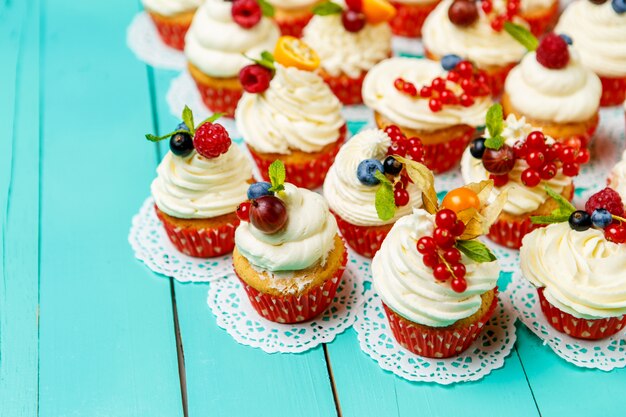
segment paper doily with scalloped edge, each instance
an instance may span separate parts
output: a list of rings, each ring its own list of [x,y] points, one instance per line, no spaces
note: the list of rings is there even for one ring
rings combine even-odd
[[[467,350],[456,357],[444,359],[434,359],[421,357],[401,347],[392,334],[380,298],[372,288],[365,295],[365,301],[359,311],[353,327],[357,333],[361,350],[378,363],[380,367],[410,381],[432,382],[444,385],[461,382],[475,381],[481,379],[494,370],[501,368],[513,348],[516,339],[515,328],[516,317],[511,306],[509,297],[499,295],[499,303],[494,315],[485,326],[479,337]],[[371,273],[369,267],[364,270],[364,279],[371,282]]]
[[[626,367],[626,333],[623,328],[618,334],[596,341],[588,341],[576,339],[558,331],[549,324],[543,313],[539,304],[536,288],[527,281],[518,269],[513,275],[511,283],[505,293],[511,300],[514,310],[520,321],[524,324],[559,356],[569,362],[579,367],[599,369],[605,371],[609,371],[613,369]]]
[[[145,12],[137,13],[127,29],[127,44],[129,48],[135,55],[140,60],[154,67],[176,70],[183,70],[186,66],[186,59],[183,52],[168,46],[161,39],[154,24],[149,15]]]
[[[138,213],[133,218],[128,239],[136,258],[140,260],[154,272],[173,278],[181,282],[207,282],[226,277],[233,273],[232,258],[231,254],[220,257],[204,259],[191,257],[179,252],[170,241],[160,221],[157,217],[154,207],[154,201],[151,197],[146,199]]]
[[[207,302],[219,326],[227,331],[238,343],[261,349],[268,353],[297,353],[307,351],[323,343],[329,343],[337,336],[353,325],[359,307],[364,300],[363,272],[366,268],[363,264],[364,260],[350,254],[347,265],[333,302],[321,316],[310,321],[296,324],[281,324],[264,319],[253,308],[243,287],[234,273],[225,279],[211,283],[209,288]]]

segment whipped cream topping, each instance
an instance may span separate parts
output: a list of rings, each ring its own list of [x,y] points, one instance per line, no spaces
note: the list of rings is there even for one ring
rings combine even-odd
[[[409,183],[407,190],[410,196],[409,205],[397,208],[395,216],[387,221],[383,221],[378,217],[375,207],[375,194],[380,186],[370,186],[362,184],[357,177],[357,169],[360,162],[371,158],[383,161],[392,142],[389,137],[383,130],[371,129],[360,132],[343,145],[338,154],[326,177],[323,189],[324,195],[331,209],[344,220],[354,225],[369,226],[376,226],[394,223],[397,219],[410,213],[413,207],[422,207],[421,191],[414,183]]]
[[[188,60],[205,74],[214,77],[223,78],[236,77],[241,69],[252,62],[243,55],[258,58],[263,51],[273,51],[279,36],[279,30],[276,24],[270,19],[263,17],[259,23],[252,28],[246,29],[234,22],[231,14],[232,2],[221,0],[206,0],[196,13],[194,19],[185,39],[185,54]]]
[[[277,8],[282,9],[289,10],[307,8],[311,8],[319,1],[315,0],[268,0],[268,3]]]
[[[535,52],[528,53],[519,65],[512,69],[506,80],[505,90],[514,108],[528,117],[539,120],[547,120],[559,123],[580,122],[590,119],[597,113],[602,93],[602,85],[597,75],[582,65],[579,55],[575,48],[569,47],[570,59],[568,65],[561,69],[550,69],[543,66],[537,61]]]
[[[245,93],[238,104],[235,114],[237,126],[247,144],[259,152],[289,154],[293,150],[308,152],[316,152],[339,139],[341,129],[346,124],[341,114],[341,104],[320,76],[314,73],[276,64],[276,72],[268,90],[260,94]]]
[[[619,14],[614,11],[610,0],[600,5],[594,4],[587,0],[576,0],[569,5],[562,14],[555,30],[558,33],[565,33],[571,36],[576,47],[580,52],[583,64],[599,75],[609,77],[626,77],[626,14]]]
[[[532,12],[544,9],[547,9],[553,6],[559,0],[520,0],[520,9],[521,13],[525,13]]]
[[[394,123],[404,127],[416,130],[433,131],[462,124],[472,126],[479,126],[484,124],[485,116],[492,103],[490,96],[475,98],[475,103],[469,107],[445,105],[440,112],[433,113],[428,106],[428,100],[409,96],[397,90],[393,84],[396,79],[401,78],[414,84],[419,92],[422,86],[430,84],[435,77],[445,77],[446,73],[439,63],[432,60],[399,57],[395,57],[382,61],[370,70],[365,78],[362,91],[365,104],[369,107],[385,116]],[[454,91],[459,87],[448,82],[448,87]]]
[[[173,16],[178,14],[195,10],[202,4],[203,0],[142,0],[143,6],[149,11],[151,11],[163,16]]]
[[[435,55],[441,57],[447,54],[456,54],[475,62],[479,67],[502,66],[519,61],[526,52],[526,49],[505,31],[497,32],[491,28],[489,20],[479,7],[479,19],[473,25],[466,27],[455,26],[448,18],[448,10],[453,0],[443,0],[427,18],[422,29],[423,40],[425,48]],[[519,21],[515,23],[523,23]]]
[[[537,229],[524,237],[520,253],[520,264],[523,275],[536,287],[545,287],[544,296],[553,305],[563,311],[579,318],[590,319],[616,317],[626,314],[626,245],[613,243],[606,240],[601,230],[591,229],[582,232],[571,229],[568,223],[564,222]]]
[[[235,232],[235,241],[237,248],[253,267],[269,272],[302,270],[312,266],[317,263],[324,264],[330,251],[334,246],[334,239],[338,230],[335,218],[330,212],[327,204],[322,196],[314,192],[285,183],[285,191],[276,195],[286,204],[288,216],[287,224],[279,231],[273,234],[265,234],[247,222],[242,222]]]
[[[366,72],[377,63],[391,55],[391,27],[386,23],[374,25],[366,24],[363,29],[355,33],[349,32],[343,27],[340,15],[329,15],[327,16],[314,16],[304,30],[303,40],[317,52],[321,60],[321,67],[332,76],[337,76],[344,74],[352,78],[358,78],[362,73]]]
[[[207,159],[194,151],[186,157],[177,156],[168,151],[157,169],[157,176],[151,186],[152,195],[158,208],[165,213],[174,217],[188,219],[197,219],[212,218],[235,212],[238,205],[247,198],[248,181],[253,177],[251,164],[238,146],[232,144],[227,152],[215,158]]]
[[[470,316],[478,311],[482,303],[481,295],[495,288],[500,272],[497,261],[486,263],[477,263],[462,255],[462,263],[466,266],[467,272],[465,278],[467,282],[467,289],[462,293],[457,293],[451,289],[449,282],[440,282],[434,278],[432,270],[424,265],[422,255],[416,250],[416,243],[422,236],[431,236],[434,228],[434,216],[424,210],[418,209],[412,214],[399,219],[383,242],[381,248],[374,257],[372,263],[372,273],[374,287],[386,305],[394,311],[409,320],[424,325],[434,327],[445,327]]]
[[[624,151],[622,155],[621,161],[614,166],[609,176],[609,186],[613,189],[619,193],[623,201],[626,202],[626,151]]]
[[[571,184],[572,180],[560,171],[556,176],[549,180],[543,180],[536,186],[531,188],[524,185],[521,180],[521,173],[529,167],[525,160],[517,159],[513,168],[509,175],[509,182],[501,187],[494,187],[492,192],[495,197],[504,191],[508,191],[508,199],[502,211],[517,216],[535,211],[550,198],[545,191],[546,186],[558,193],[562,193],[565,188]],[[472,156],[468,148],[464,151],[461,162],[461,172],[465,183],[474,183],[489,179],[490,174],[484,167],[481,159],[477,159]],[[509,115],[505,122],[505,127],[502,135],[510,147],[520,140],[525,140],[529,133],[535,130],[541,130],[526,123],[524,117],[518,119],[513,115]],[[488,130],[484,136],[489,137]]]

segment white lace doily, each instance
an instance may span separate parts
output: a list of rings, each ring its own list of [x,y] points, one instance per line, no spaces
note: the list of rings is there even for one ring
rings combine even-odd
[[[175,279],[181,282],[207,282],[226,277],[233,273],[232,258],[230,254],[222,257],[203,259],[188,256],[178,251],[172,244],[166,234],[165,230],[156,215],[154,207],[154,201],[150,196],[143,204],[138,214],[133,217],[132,224],[128,239],[137,259],[145,263],[152,271]]]
[[[268,353],[297,353],[306,351],[315,347],[322,343],[329,343],[337,336],[353,325],[358,308],[364,300],[363,294],[364,290],[362,276],[363,266],[357,258],[350,255],[340,284],[333,302],[321,316],[311,321],[297,324],[281,324],[264,319],[252,307],[238,278],[233,273],[226,279],[210,283],[207,302],[216,319],[217,324],[228,332],[238,343],[261,349]]]
[[[513,274],[512,281],[505,293],[510,299],[514,307],[515,312],[521,321],[559,356],[578,367],[593,368],[608,371],[626,366],[626,332],[623,330],[617,334],[598,341],[588,341],[576,339],[558,331],[550,325],[544,315],[538,302],[538,295],[536,290],[522,275],[519,270]]]
[[[456,357],[441,359],[423,358],[401,347],[392,334],[380,298],[372,291],[368,291],[366,299],[353,326],[357,333],[361,349],[378,363],[380,367],[410,381],[433,382],[444,385],[455,383],[480,380],[494,370],[502,367],[506,358],[510,353],[516,340],[515,329],[515,316],[508,297],[499,296],[499,303],[494,315],[484,328],[478,339],[464,352]]]
[[[168,46],[161,39],[149,15],[145,12],[141,12],[136,15],[127,29],[127,44],[129,48],[136,56],[140,60],[154,67],[177,70],[183,70],[186,66],[186,60],[183,52]]]

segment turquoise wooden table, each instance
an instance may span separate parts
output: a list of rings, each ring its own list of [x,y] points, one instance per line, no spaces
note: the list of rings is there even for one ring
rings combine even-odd
[[[217,327],[206,303],[207,285],[184,285],[154,274],[135,259],[126,241],[131,218],[149,193],[149,185],[164,149],[143,141],[144,132],[169,130],[177,122],[166,110],[165,93],[175,73],[147,67],[135,59],[125,46],[125,28],[140,7],[136,1],[26,0],[0,0],[0,144],[0,234],[0,417],[125,416],[427,416],[604,416],[625,415],[626,369],[606,372],[575,368],[561,359],[518,322],[518,341],[505,366],[478,382],[444,386],[406,381],[380,369],[376,363],[360,351],[354,330],[349,330],[331,343],[302,354],[270,354],[237,344],[225,331]]]

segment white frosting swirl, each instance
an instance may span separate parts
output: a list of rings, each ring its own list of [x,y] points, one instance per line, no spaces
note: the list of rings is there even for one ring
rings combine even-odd
[[[195,10],[202,4],[203,0],[142,0],[143,6],[148,10],[163,16],[173,16],[182,13]]]
[[[158,175],[151,185],[151,192],[159,209],[167,214],[178,218],[191,219],[198,219],[211,218],[234,212],[239,204],[247,198],[248,181],[253,177],[251,164],[239,147],[233,144],[227,152],[215,158],[208,159],[193,151],[188,157],[180,157],[168,152],[156,170]]]
[[[328,16],[314,16],[304,30],[303,40],[317,52],[321,60],[322,68],[332,76],[337,76],[344,74],[352,78],[357,78],[363,73],[368,71],[377,63],[391,55],[391,27],[386,23],[374,25],[366,24],[362,30],[354,33],[346,31],[342,24],[340,15],[330,15]]]
[[[446,73],[438,62],[422,59],[395,57],[382,61],[370,70],[365,78],[362,91],[364,101],[367,106],[380,113],[398,125],[415,130],[433,131],[463,124],[473,126],[479,126],[484,124],[486,113],[492,102],[490,97],[477,97],[474,104],[469,107],[445,105],[440,112],[432,112],[428,105],[428,100],[412,97],[397,90],[394,85],[395,79],[400,78],[415,84],[418,92],[423,85],[430,84],[435,77],[446,77]],[[455,92],[459,88],[456,84],[448,83],[448,88]]]
[[[548,9],[552,7],[558,0],[520,0],[520,9],[521,13],[526,13],[544,9]]]
[[[462,294],[452,290],[449,282],[440,282],[434,278],[432,269],[424,265],[422,255],[416,250],[416,243],[419,238],[432,235],[434,227],[434,216],[423,210],[419,209],[412,214],[404,217],[397,221],[383,242],[381,249],[375,255],[372,262],[372,273],[374,287],[386,305],[394,311],[409,320],[424,325],[434,327],[446,327],[479,311],[482,302],[481,295],[495,288],[500,273],[497,261],[486,263],[476,263],[463,255],[462,262],[467,268],[466,276],[467,288]]]
[[[292,271],[305,269],[319,262],[324,263],[329,252],[334,246],[334,239],[338,231],[336,221],[323,197],[317,193],[286,183],[284,192],[276,195],[284,201],[287,207],[288,218],[287,223],[280,231],[273,234],[265,234],[247,222],[242,222],[235,232],[235,241],[237,248],[246,259],[255,267],[265,271]]]
[[[558,193],[562,193],[565,188],[572,183],[571,179],[560,172],[553,178],[549,180],[542,180],[539,185],[531,188],[524,185],[521,180],[521,173],[529,167],[525,160],[517,159],[513,169],[509,174],[509,182],[501,187],[494,187],[492,192],[495,197],[504,191],[508,191],[508,199],[502,211],[517,216],[535,211],[550,198],[545,191],[546,186]],[[464,152],[461,163],[461,172],[465,183],[473,183],[487,180],[490,174],[484,167],[481,159],[474,158],[467,148]],[[508,145],[513,146],[518,140],[524,140],[531,131],[542,129],[534,128],[525,122],[525,118],[516,119],[514,115],[509,115],[506,120],[503,135]]]
[[[581,122],[589,119],[597,113],[602,92],[602,86],[598,76],[582,65],[577,51],[570,47],[570,60],[566,67],[559,69],[550,69],[543,66],[537,61],[535,52],[528,53],[519,65],[512,69],[506,80],[505,90],[513,106],[516,110],[533,119],[554,121],[558,123]]]
[[[292,149],[307,152],[317,152],[327,145],[336,142],[340,136],[340,130],[346,124],[341,114],[341,104],[320,76],[314,73],[276,64],[276,73],[270,84],[269,89],[260,94],[245,93],[239,102],[235,114],[237,126],[245,141],[257,151],[268,153],[290,154]]]
[[[427,18],[422,29],[423,42],[426,49],[438,56],[443,56],[447,54],[456,54],[475,62],[479,67],[498,66],[503,66],[519,61],[527,50],[505,31],[497,32],[492,29],[486,15],[480,9],[478,21],[467,27],[456,26],[448,19],[448,10],[453,0],[443,0]]]
[[[257,25],[247,30],[234,22],[231,13],[232,3],[224,0],[207,0],[197,11],[191,26],[185,38],[185,55],[189,61],[207,75],[222,78],[236,77],[243,67],[251,63],[243,54],[252,57],[259,57],[262,51],[273,51],[279,36],[279,29],[273,21],[264,17]]]
[[[281,9],[289,10],[307,8],[312,8],[317,2],[317,0],[268,0],[268,2],[275,7]]]
[[[613,167],[609,177],[609,186],[613,189],[619,193],[624,202],[626,202],[626,151],[624,151],[622,155],[621,161]]]
[[[333,211],[343,219],[352,224],[364,226],[375,226],[393,223],[401,217],[410,213],[413,208],[422,207],[421,191],[414,183],[409,183],[407,190],[410,196],[410,203],[397,209],[394,217],[387,221],[383,221],[378,217],[375,207],[375,194],[380,186],[370,186],[362,184],[357,177],[357,169],[360,162],[366,159],[371,159],[383,160],[391,143],[390,139],[384,131],[373,129],[360,132],[343,145],[338,154],[326,177],[323,189],[324,195]]]
[[[553,305],[563,311],[579,318],[590,319],[617,317],[626,314],[626,245],[613,243],[606,240],[601,230],[591,229],[581,232],[571,229],[568,223],[564,222],[537,229],[524,237],[520,253],[520,266],[525,277],[537,287],[545,287],[544,296]]]
[[[565,33],[571,36],[576,47],[580,52],[583,64],[599,75],[610,77],[626,77],[626,14],[617,14],[612,7],[610,0],[601,5],[596,5],[587,0],[577,0],[570,4],[562,14],[555,30],[558,33]]]

